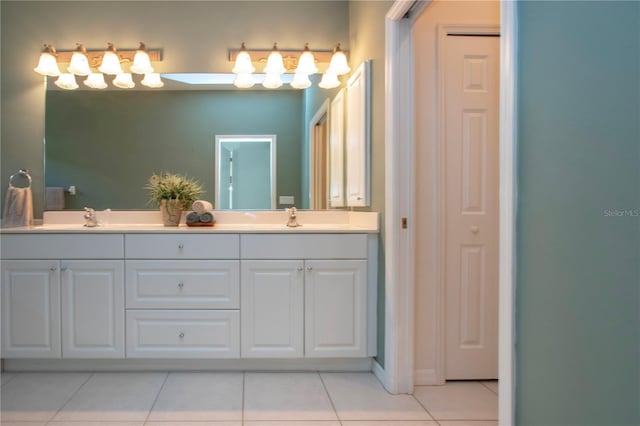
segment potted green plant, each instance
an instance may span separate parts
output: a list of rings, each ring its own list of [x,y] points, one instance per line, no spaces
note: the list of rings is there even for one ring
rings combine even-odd
[[[152,174],[145,188],[149,191],[149,202],[159,204],[165,226],[178,226],[183,210],[188,210],[192,204],[204,191],[202,185],[196,180],[189,178],[185,175],[164,172],[159,174]]]

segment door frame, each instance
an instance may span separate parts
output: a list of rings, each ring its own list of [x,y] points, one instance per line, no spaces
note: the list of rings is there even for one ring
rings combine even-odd
[[[313,178],[315,171],[315,147],[318,142],[316,139],[314,130],[315,126],[321,122],[324,117],[329,125],[329,110],[330,100],[327,98],[320,106],[309,122],[308,134],[309,140],[309,157],[308,155],[309,167],[308,197],[309,208],[316,208],[312,206],[315,195],[315,190]]]
[[[373,371],[391,393],[413,393],[415,319],[414,314],[414,242],[412,231],[401,228],[402,219],[406,218],[410,225],[414,223],[415,209],[413,198],[415,186],[413,126],[413,83],[412,21],[404,18],[417,2],[411,0],[396,0],[386,15],[385,24],[385,225],[386,232],[385,285],[385,348],[384,367],[375,362]],[[499,276],[499,421],[502,426],[514,424],[515,366],[515,308],[514,293],[515,275],[515,229],[517,190],[516,174],[517,92],[517,1],[501,0],[500,45],[500,133]],[[421,7],[428,7],[430,0],[418,2]]]
[[[433,242],[435,258],[434,260],[435,270],[433,274],[436,278],[435,285],[435,298],[429,300],[427,309],[435,313],[436,320],[435,329],[436,333],[435,358],[434,384],[444,384],[446,372],[446,276],[445,272],[446,264],[445,250],[446,246],[446,215],[445,197],[446,193],[445,138],[446,117],[444,113],[445,107],[445,73],[446,37],[450,34],[479,35],[500,35],[500,26],[485,24],[444,24],[437,27],[438,35],[436,44],[437,54],[437,78],[436,97],[438,107],[436,111],[437,121],[435,150],[437,158],[434,164],[436,168],[434,175],[436,179],[434,196],[430,204],[433,205],[435,238]]]

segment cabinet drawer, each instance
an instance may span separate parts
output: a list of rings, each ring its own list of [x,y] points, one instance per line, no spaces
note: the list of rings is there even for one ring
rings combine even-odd
[[[126,319],[127,337],[127,357],[132,358],[238,358],[240,354],[239,348],[240,334],[239,311],[235,310],[218,311],[144,310],[128,310]]]
[[[130,259],[239,259],[239,238],[237,234],[214,235],[157,234],[153,235],[140,235],[132,234],[125,237],[125,249],[126,257]]]
[[[248,234],[241,236],[241,258],[246,259],[367,259],[367,234],[326,234],[316,235]]]
[[[126,260],[127,293],[126,308],[212,309],[239,309],[239,260],[192,260],[160,261]]]
[[[2,259],[122,259],[124,255],[123,234],[118,234],[99,235],[91,234],[26,234],[8,235],[4,234],[1,239]]]

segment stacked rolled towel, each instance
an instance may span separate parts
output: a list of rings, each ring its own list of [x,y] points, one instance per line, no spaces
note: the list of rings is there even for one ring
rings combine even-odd
[[[203,224],[212,225],[216,222],[212,211],[213,205],[209,202],[202,200],[197,200],[192,204],[192,208],[193,212],[189,213],[186,217],[186,221],[187,225],[194,225]]]

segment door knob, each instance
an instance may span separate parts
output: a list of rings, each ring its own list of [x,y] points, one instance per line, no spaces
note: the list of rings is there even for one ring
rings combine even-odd
[[[471,232],[474,234],[478,234],[479,230],[479,227],[477,226],[471,226]]]

